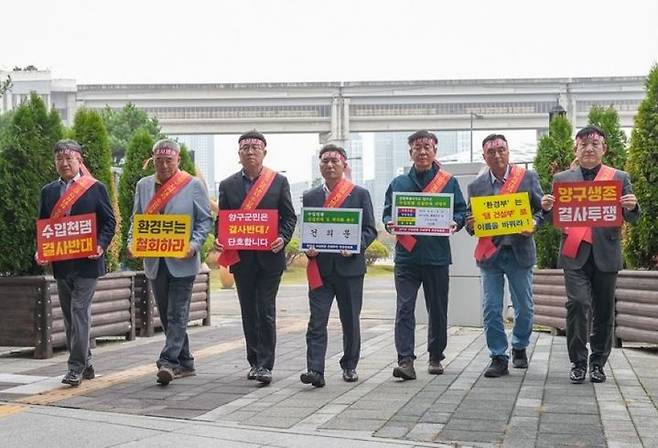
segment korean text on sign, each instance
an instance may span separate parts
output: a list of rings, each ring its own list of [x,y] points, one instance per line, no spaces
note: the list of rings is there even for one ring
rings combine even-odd
[[[307,250],[312,248],[319,252],[336,253],[343,251],[351,253],[359,253],[361,249],[361,227],[362,209],[334,208],[302,207],[301,238],[301,250]]]
[[[555,203],[553,209],[553,224],[557,227],[620,227],[623,219],[620,203],[621,194],[623,187],[621,181],[613,180],[609,181],[591,181],[554,183],[553,194],[555,198]]]
[[[440,236],[449,236],[451,232],[451,226],[453,219],[454,194],[450,193],[425,193],[403,192],[393,192],[393,225],[389,227],[396,234]]]
[[[475,220],[474,225],[475,235],[478,237],[485,237],[517,234],[523,232],[531,232],[534,228],[534,219],[527,192],[489,196],[474,197],[470,198],[472,213]]]
[[[220,210],[219,215],[219,224],[218,233],[220,242],[227,250],[271,250],[271,244],[278,236],[278,210],[257,209],[248,211],[240,210]]]
[[[37,222],[37,252],[40,259],[48,261],[58,261],[83,258],[96,254],[97,248],[96,215],[92,213],[81,215],[68,216],[52,219],[42,219]]]
[[[133,221],[133,234],[131,250],[135,257],[165,257],[182,258],[188,253],[191,234],[191,215],[157,215],[135,214]]]

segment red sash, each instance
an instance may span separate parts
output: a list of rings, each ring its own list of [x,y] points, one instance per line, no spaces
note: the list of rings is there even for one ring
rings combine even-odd
[[[179,171],[165,182],[157,191],[146,207],[145,214],[159,214],[160,212],[172,198],[182,190],[193,178],[190,174],[184,171]]]
[[[241,204],[240,210],[255,210],[271,186],[276,176],[276,172],[266,167],[263,167],[260,175]],[[226,267],[234,265],[240,261],[239,253],[235,250],[226,250],[218,257],[218,263],[221,265]]]
[[[509,176],[500,190],[499,194],[505,194],[516,193],[525,174],[526,170],[522,167],[515,165],[510,165]],[[478,240],[475,250],[475,255],[476,261],[480,262],[492,257],[496,253],[497,248],[493,242],[493,237],[480,237]]]
[[[567,257],[575,259],[577,255],[581,242],[585,241],[591,244],[592,242],[592,227],[572,227],[564,229],[567,236],[563,244],[562,254]],[[594,180],[595,181],[605,181],[613,179],[616,171],[615,169],[605,165],[602,165]]]
[[[346,179],[342,179],[334,188],[324,202],[323,207],[326,208],[340,208],[355,187],[355,184]],[[320,273],[319,266],[316,257],[309,258],[306,271],[310,290],[313,290],[324,285]]]
[[[424,193],[441,193],[449,181],[452,177],[452,174],[440,168],[434,177],[423,190]],[[413,235],[397,235],[397,242],[405,248],[409,253],[413,250],[416,244],[417,240]]]
[[[97,181],[94,177],[89,174],[82,176],[70,186],[58,200],[53,208],[50,217],[51,219],[63,217],[66,213],[70,212],[71,207],[79,200],[81,196],[93,186]]]

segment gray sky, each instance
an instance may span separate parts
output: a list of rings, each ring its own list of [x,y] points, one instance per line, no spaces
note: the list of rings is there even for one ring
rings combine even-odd
[[[54,78],[74,78],[80,83],[316,81],[584,76],[644,75],[658,59],[658,4],[657,0],[597,1],[467,1],[309,0],[159,1],[119,0],[100,2],[77,0],[16,0],[4,3],[0,9],[0,68],[30,65],[52,70]],[[318,146],[316,135],[271,138],[269,161],[277,169],[286,169],[293,182],[310,177],[310,153]],[[234,157],[235,144],[218,136],[223,161],[218,162],[218,177],[236,169]],[[372,146],[364,139],[364,165],[372,170]],[[292,160],[283,148],[295,151]]]

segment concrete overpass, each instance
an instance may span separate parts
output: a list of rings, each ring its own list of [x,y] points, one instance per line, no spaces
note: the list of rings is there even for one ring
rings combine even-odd
[[[216,134],[239,133],[252,127],[270,133],[320,133],[323,140],[342,141],[348,139],[350,132],[407,131],[420,129],[455,130],[469,129],[473,113],[482,116],[474,122],[474,129],[534,129],[541,132],[547,128],[548,113],[559,102],[576,128],[586,125],[588,111],[593,105],[614,106],[619,113],[622,127],[631,127],[640,102],[645,96],[645,77],[630,77],[505,79],[401,81],[220,84],[101,84],[77,86],[76,105],[99,109],[105,107],[120,108],[130,101],[158,118],[166,134]]]

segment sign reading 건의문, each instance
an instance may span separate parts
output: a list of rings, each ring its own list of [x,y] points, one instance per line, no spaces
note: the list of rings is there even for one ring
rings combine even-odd
[[[302,212],[301,235],[301,250],[315,249],[319,252],[337,253],[344,251],[351,253],[359,253],[361,249],[361,228],[362,210],[345,208],[325,208],[303,207]]]

